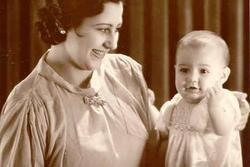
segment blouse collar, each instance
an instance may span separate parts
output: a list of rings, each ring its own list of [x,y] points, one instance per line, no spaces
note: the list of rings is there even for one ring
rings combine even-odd
[[[38,73],[49,80],[64,88],[73,93],[78,94],[85,96],[93,96],[97,94],[100,88],[100,72],[96,70],[93,71],[89,84],[87,88],[81,88],[78,86],[72,85],[72,84],[68,82],[57,73],[56,73],[54,69],[46,63],[45,59],[49,51],[49,49],[40,59],[36,68]]]

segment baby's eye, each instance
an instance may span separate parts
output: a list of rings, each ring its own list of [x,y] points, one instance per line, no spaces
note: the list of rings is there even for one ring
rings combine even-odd
[[[208,74],[210,72],[206,69],[202,69],[201,68],[200,73],[204,74]]]
[[[186,73],[190,70],[187,68],[181,68],[178,70],[182,73]]]

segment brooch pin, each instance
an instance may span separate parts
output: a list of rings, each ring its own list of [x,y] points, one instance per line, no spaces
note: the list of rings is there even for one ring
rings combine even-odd
[[[88,105],[102,106],[106,103],[105,102],[100,96],[84,96],[83,99],[84,103]]]

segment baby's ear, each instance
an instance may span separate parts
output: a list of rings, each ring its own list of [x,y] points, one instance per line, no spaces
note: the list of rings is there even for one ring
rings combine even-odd
[[[223,72],[221,78],[221,83],[224,84],[228,79],[231,71],[229,67],[225,67],[223,70]]]

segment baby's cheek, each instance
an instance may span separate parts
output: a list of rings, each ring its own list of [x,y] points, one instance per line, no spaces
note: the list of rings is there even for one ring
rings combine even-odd
[[[207,90],[208,89],[214,87],[216,83],[216,80],[212,78],[209,78],[205,79],[201,82],[203,89]]]
[[[201,82],[201,87],[203,91],[203,92],[207,92],[207,90],[211,88],[215,85],[213,81],[208,80],[206,81],[202,83]]]

